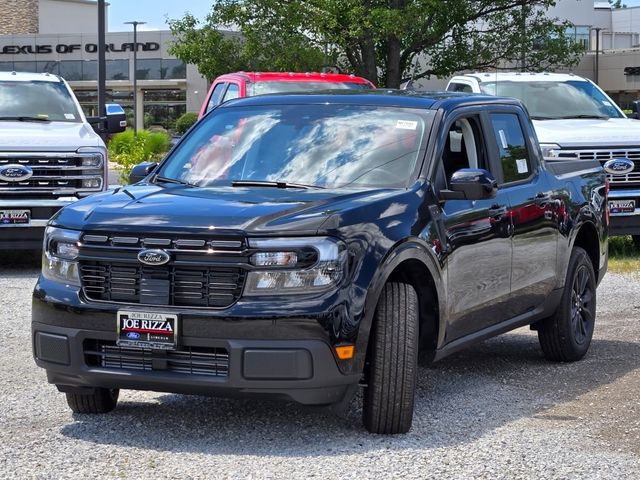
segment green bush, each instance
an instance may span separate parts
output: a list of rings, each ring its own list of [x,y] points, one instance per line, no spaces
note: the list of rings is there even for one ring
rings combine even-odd
[[[176,124],[176,130],[179,135],[183,135],[198,119],[198,114],[193,112],[186,112],[177,119]]]
[[[108,146],[110,160],[117,163],[120,171],[120,179],[123,184],[128,183],[129,174],[133,166],[145,161],[157,161],[161,159],[166,152],[170,149],[171,143],[171,138],[166,132],[141,130],[136,136],[132,130],[127,130],[113,136],[110,140]]]

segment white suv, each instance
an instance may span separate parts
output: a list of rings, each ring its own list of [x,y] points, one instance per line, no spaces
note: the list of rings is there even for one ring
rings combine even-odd
[[[640,121],[627,118],[617,105],[594,83],[587,79],[571,74],[539,73],[475,73],[453,77],[448,83],[447,91],[477,93],[519,98],[525,105],[531,117],[546,160],[598,159],[607,172],[610,184],[609,205],[611,216],[610,233],[614,235],[631,234],[640,244]]]

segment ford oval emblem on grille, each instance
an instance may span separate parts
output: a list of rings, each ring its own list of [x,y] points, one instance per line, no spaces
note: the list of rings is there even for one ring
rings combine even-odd
[[[625,158],[620,158],[618,159],[614,159],[607,161],[604,165],[604,170],[608,173],[614,175],[624,175],[629,173],[633,171],[635,166],[633,161]]]
[[[166,251],[157,249],[151,250],[143,250],[139,252],[137,257],[140,262],[144,264],[152,266],[156,266],[163,265],[169,262],[170,256]]]
[[[7,182],[16,182],[28,180],[33,174],[32,169],[28,166],[16,164],[11,164],[0,167],[0,180]]]

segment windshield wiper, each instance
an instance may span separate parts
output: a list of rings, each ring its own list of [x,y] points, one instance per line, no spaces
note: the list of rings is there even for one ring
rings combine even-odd
[[[47,118],[42,117],[26,116],[2,116],[1,118],[0,116],[0,121],[11,121],[32,122],[50,122],[51,120]]]
[[[600,119],[607,120],[611,117],[605,115],[589,114],[582,114],[578,115],[570,115],[558,117],[555,118],[559,119]]]
[[[194,187],[197,186],[193,184],[182,180],[166,177],[160,176],[156,176],[154,179],[154,183],[159,182],[177,184]]]
[[[325,187],[314,185],[296,183],[292,183],[283,181],[271,181],[249,180],[232,180],[231,185],[234,187],[269,187],[285,189],[288,188],[296,188],[307,189],[311,188],[320,189],[324,189]]]

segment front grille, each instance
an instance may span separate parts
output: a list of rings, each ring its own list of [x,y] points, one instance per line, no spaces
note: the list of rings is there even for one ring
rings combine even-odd
[[[82,166],[83,158],[93,157],[97,154],[55,153],[28,153],[0,152],[0,167],[7,165],[19,165],[28,166],[33,171],[33,175],[25,181],[0,181],[0,193],[7,194],[55,194],[60,195],[81,192],[91,192],[100,191],[103,185],[104,167],[101,160],[98,166]],[[82,184],[83,180],[91,180],[99,182],[96,187],[83,188]]]
[[[606,174],[610,184],[640,184],[640,148],[627,149],[621,148],[619,149],[585,150],[569,150],[561,149],[558,156],[562,160],[598,160],[603,166],[609,160],[621,158],[626,158],[634,162],[635,166],[633,171],[624,175],[616,175]]]
[[[84,345],[85,362],[88,366],[112,369],[143,371],[167,371],[183,374],[222,377],[227,377],[229,370],[229,352],[224,348],[191,347],[183,346],[174,351],[159,351],[147,349],[128,347],[118,347],[115,342],[90,340],[85,340]]]
[[[80,274],[83,292],[87,300],[130,304],[214,308],[227,308],[237,301],[242,293],[248,261],[242,240],[233,238],[189,238],[106,235],[96,232],[90,232],[83,235],[80,250]],[[144,248],[162,249],[170,255],[172,261],[162,266],[150,266],[140,263],[136,255]]]
[[[244,271],[237,268],[203,267],[184,267],[168,266],[154,267],[102,262],[82,262],[80,270],[84,293],[88,299],[93,300],[126,303],[135,303],[153,305],[164,305],[225,308],[231,305],[239,298],[244,282]]]

